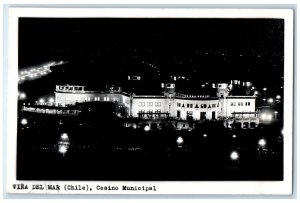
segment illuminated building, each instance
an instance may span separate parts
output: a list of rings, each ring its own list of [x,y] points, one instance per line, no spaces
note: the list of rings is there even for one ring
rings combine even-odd
[[[134,93],[127,93],[122,91],[121,87],[112,86],[108,86],[105,91],[87,91],[84,86],[68,85],[57,85],[55,93],[55,105],[62,107],[71,106],[77,103],[92,102],[113,102],[126,108],[128,113],[128,117],[131,117],[143,119],[163,119],[168,117],[177,120],[194,120],[192,121],[202,120],[235,119],[235,122],[244,121],[249,122],[247,125],[248,127],[253,120],[257,123],[257,116],[255,112],[255,104],[256,96],[249,91],[248,94],[238,95],[233,95],[236,86],[242,86],[247,92],[251,87],[251,82],[245,82],[240,85],[240,81],[233,80],[230,84],[226,83],[210,84],[210,91],[215,93],[214,94],[202,93],[199,90],[198,94],[188,94],[176,92],[175,85],[174,83],[170,83],[162,84],[162,94],[158,95],[138,95]],[[206,85],[209,86],[208,82]]]

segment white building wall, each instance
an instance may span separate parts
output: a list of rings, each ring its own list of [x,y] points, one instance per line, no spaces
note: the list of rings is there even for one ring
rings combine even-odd
[[[126,108],[127,107],[129,110],[130,106],[130,97],[129,96],[121,95],[120,96],[120,102],[124,104]]]
[[[177,111],[180,111],[180,119],[186,120],[188,112],[192,116],[194,120],[200,120],[201,118],[201,112],[203,112],[202,117],[202,119],[207,119],[211,120],[213,116],[213,111],[215,114],[215,119],[219,118],[218,117],[218,100],[197,100],[179,99],[175,99],[174,105],[175,107],[175,113],[173,117],[177,118]]]
[[[232,113],[235,112],[255,112],[255,97],[244,97],[246,98],[239,97],[233,98],[229,97],[226,100],[225,104],[224,102],[224,115],[227,117],[232,117]],[[253,115],[254,117],[254,114]]]
[[[55,105],[58,106],[74,105],[77,102],[81,103],[85,102],[100,101],[117,102],[124,103],[126,107],[130,108],[130,100],[129,96],[126,96],[119,93],[86,93],[88,92],[82,93],[62,92],[55,92]]]
[[[166,98],[162,97],[162,98],[153,97],[145,98],[147,97],[140,98],[142,97],[133,97],[132,104],[132,116],[134,117],[138,117],[138,113],[141,111],[143,111],[146,113],[150,111],[152,111],[154,114],[156,111],[160,111],[162,113],[167,113],[168,111],[168,103]]]
[[[69,93],[59,92],[55,92],[55,105],[57,106],[61,106],[65,107],[67,105],[73,105],[77,102],[85,102],[85,99],[91,98],[90,99],[94,97],[94,94],[80,93]]]

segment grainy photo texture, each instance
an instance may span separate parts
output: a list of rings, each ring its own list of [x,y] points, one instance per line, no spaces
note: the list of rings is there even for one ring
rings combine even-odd
[[[97,181],[106,180],[113,181],[227,181],[238,180],[249,181],[274,181],[283,180],[283,146],[284,58],[284,19],[268,18],[141,18],[32,18],[20,17],[19,21],[18,86],[17,165],[17,180],[72,180]]]

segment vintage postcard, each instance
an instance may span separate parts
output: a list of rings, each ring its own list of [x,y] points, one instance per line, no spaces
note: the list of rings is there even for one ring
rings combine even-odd
[[[293,121],[293,10],[283,9],[132,9],[43,8],[9,8],[8,95],[6,149],[6,185],[8,193],[73,194],[269,194],[286,195],[292,193]]]

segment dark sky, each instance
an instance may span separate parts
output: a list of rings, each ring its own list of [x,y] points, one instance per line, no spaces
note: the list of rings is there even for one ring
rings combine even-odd
[[[20,70],[24,67],[52,60],[60,60],[69,61],[68,68],[75,74],[88,78],[97,74],[107,78],[130,72],[148,73],[153,77],[160,77],[171,74],[184,74],[196,78],[210,80],[231,79],[235,78],[270,83],[275,81],[283,76],[283,55],[284,21],[279,19],[114,19],[91,19],[21,18],[19,22],[19,64]]]

